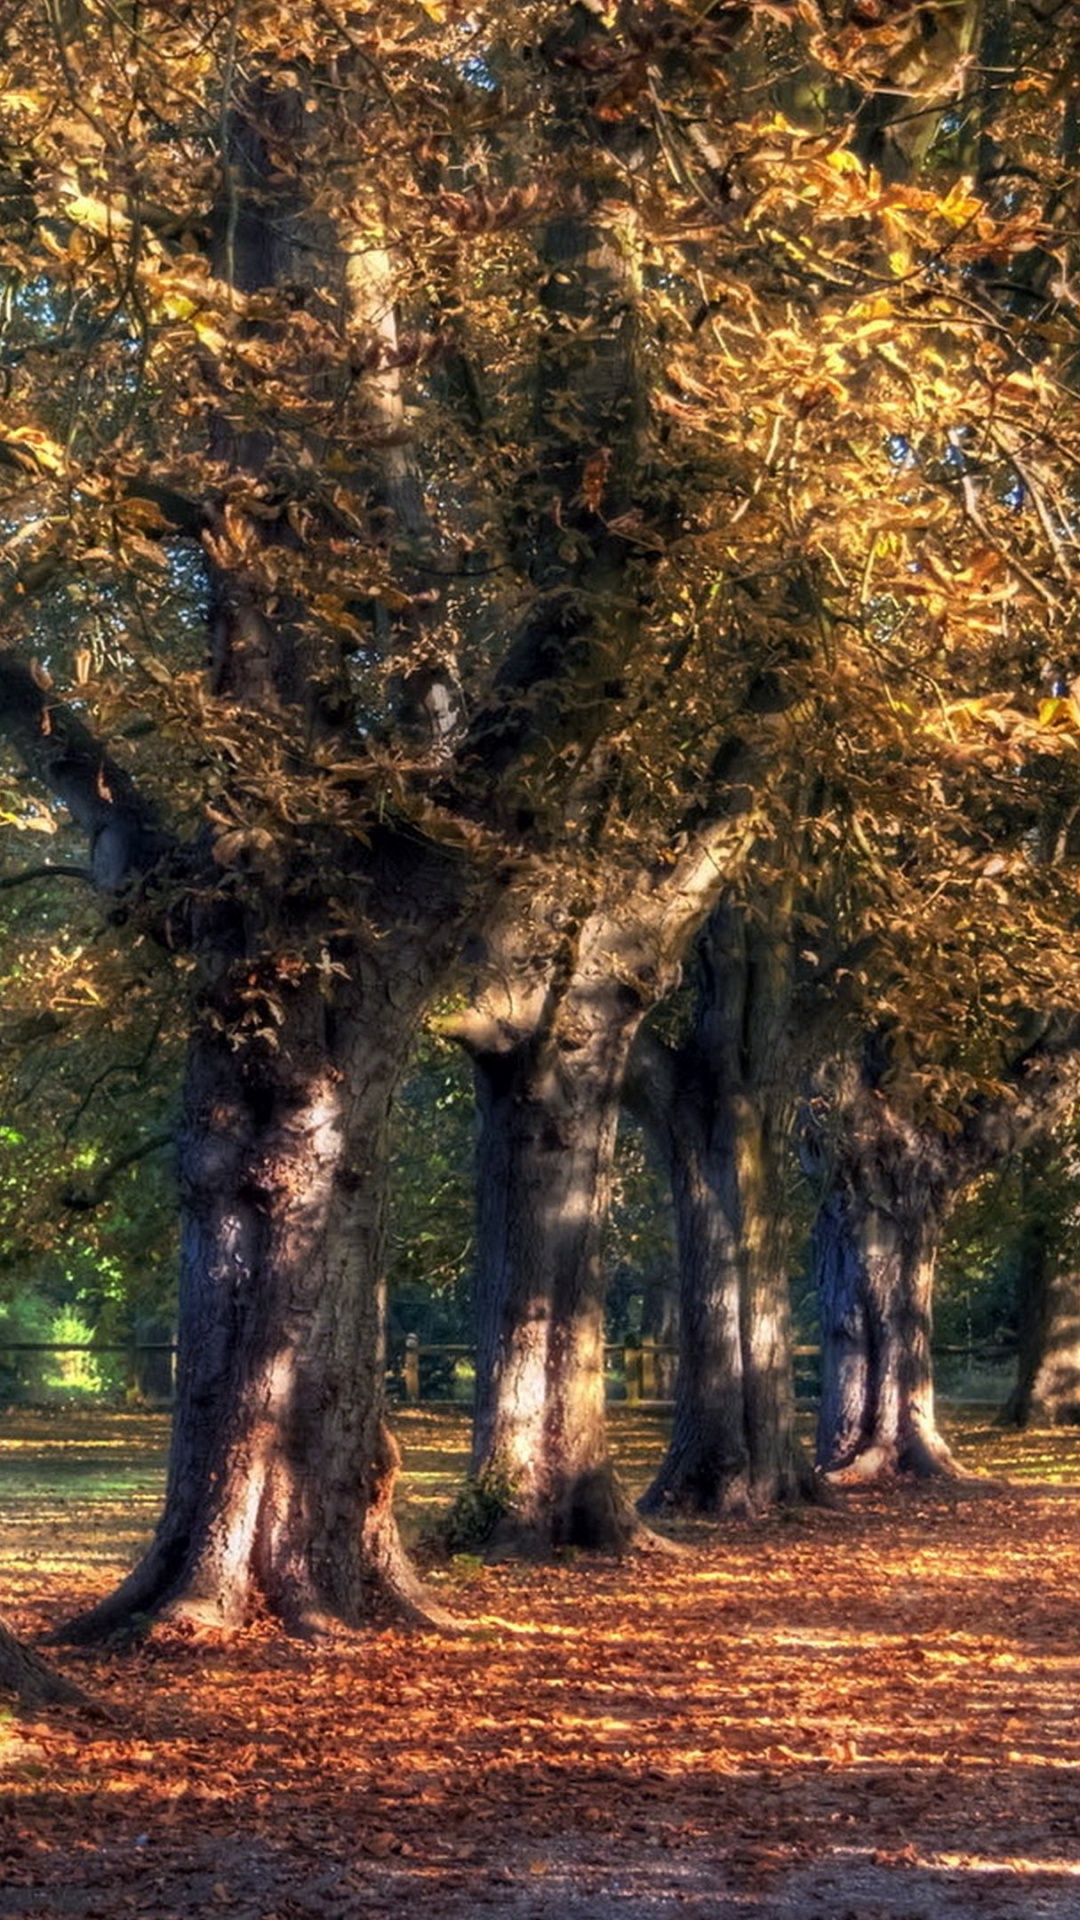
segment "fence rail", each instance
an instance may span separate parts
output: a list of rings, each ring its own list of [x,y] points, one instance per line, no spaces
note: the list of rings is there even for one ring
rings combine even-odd
[[[176,1345],[168,1341],[77,1343],[0,1341],[0,1405],[124,1399],[165,1406],[173,1402],[176,1381]],[[412,1333],[391,1353],[385,1375],[389,1398],[408,1404],[435,1402],[472,1401],[474,1348],[466,1343],[425,1343]],[[672,1345],[644,1335],[604,1346],[607,1397],[638,1403],[667,1403],[673,1398],[677,1351]],[[1004,1343],[935,1346],[935,1360],[953,1360],[967,1371],[1004,1366],[1015,1359],[1015,1347]],[[816,1344],[798,1344],[794,1349],[796,1388],[801,1397],[817,1396],[820,1349]]]

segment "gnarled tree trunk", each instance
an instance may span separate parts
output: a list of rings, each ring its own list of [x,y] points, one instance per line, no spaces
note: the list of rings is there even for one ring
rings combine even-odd
[[[674,1203],[680,1280],[679,1351],[672,1433],[665,1459],[641,1503],[644,1512],[744,1513],[813,1494],[815,1479],[796,1437],[788,1272],[789,1233],[784,1158],[791,1111],[786,1031],[790,992],[786,951],[736,908],[717,908],[701,940],[698,1001],[692,1028],[677,1053],[660,1048],[651,1035],[635,1078],[635,1101],[657,1153],[669,1170]]]
[[[931,1342],[933,1278],[944,1221],[952,1200],[971,1174],[971,1143],[946,1137],[931,1122],[919,1122],[901,1103],[902,1087],[883,1084],[891,1058],[888,1034],[868,1034],[861,1058],[838,1069],[833,1090],[832,1137],[810,1250],[821,1320],[822,1384],[817,1447],[818,1468],[834,1483],[860,1483],[907,1472],[925,1475],[959,1472],[935,1420]]]
[[[361,839],[342,826],[306,827],[279,798],[297,772],[298,741],[345,762],[356,752],[344,675],[305,610],[304,544],[286,498],[269,480],[281,458],[275,412],[230,407],[227,393],[212,426],[215,451],[239,480],[246,505],[215,513],[206,538],[213,695],[238,736],[258,728],[260,763],[227,762],[219,815],[238,824],[218,837],[186,928],[199,970],[178,1147],[182,1222],[177,1400],[165,1509],[149,1552],[118,1590],[63,1630],[69,1639],[99,1638],[167,1608],[228,1628],[263,1608],[296,1630],[360,1623],[387,1606],[420,1612],[421,1590],[400,1549],[391,1503],[396,1453],[383,1421],[383,1270],[389,1110],[420,1013],[459,939],[461,863],[430,848],[419,833],[369,826]],[[298,171],[289,177],[276,158],[280,141],[298,164],[305,106],[293,75],[243,81],[228,125],[224,199],[214,231],[214,269],[243,294],[262,293],[309,270],[302,244],[311,222]],[[353,287],[356,325],[369,323],[366,284]]]
[[[63,1630],[67,1639],[99,1638],[164,1609],[227,1628],[264,1609],[300,1632],[332,1623],[356,1626],[388,1607],[431,1616],[400,1548],[391,1502],[397,1452],[384,1424],[383,1254],[387,1198],[389,1109],[442,948],[438,929],[419,918],[426,939],[405,938],[399,905],[398,931],[330,976],[265,957],[231,968],[226,986],[206,995],[190,1046],[179,1143],[182,1226],[177,1397],[165,1509],[149,1552],[116,1592]],[[433,872],[420,870],[415,885],[430,906],[438,892]]]
[[[851,1184],[836,1185],[820,1205],[812,1240],[812,1266],[821,1315],[822,1381],[818,1428],[818,1464],[835,1483],[863,1482],[901,1472],[954,1474],[958,1470],[935,1422],[931,1337],[933,1278],[942,1222],[939,1201],[930,1183],[920,1186],[917,1162],[908,1165],[905,1202],[875,1200]]]
[[[584,996],[569,996],[556,1030],[532,1033],[505,1050],[476,1052],[475,1073],[480,1126],[477,1155],[478,1239],[476,1286],[477,1383],[472,1474],[505,1508],[494,1544],[544,1551],[565,1546],[621,1551],[636,1529],[634,1513],[613,1472],[606,1432],[604,1358],[605,1278],[601,1259],[625,1057],[643,1008],[633,993],[611,979]]]

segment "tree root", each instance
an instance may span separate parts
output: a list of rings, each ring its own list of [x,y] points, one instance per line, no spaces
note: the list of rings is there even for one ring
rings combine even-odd
[[[24,1644],[0,1621],[0,1692],[13,1694],[20,1712],[32,1712],[54,1706],[75,1707],[96,1718],[111,1718],[107,1710],[94,1701],[72,1682],[49,1666],[38,1654]]]
[[[822,1470],[820,1477],[827,1487],[838,1490],[883,1485],[904,1477],[925,1481],[939,1480],[960,1484],[985,1484],[980,1476],[970,1474],[955,1458],[940,1434],[914,1430],[901,1442],[873,1441],[858,1449],[854,1455]]]

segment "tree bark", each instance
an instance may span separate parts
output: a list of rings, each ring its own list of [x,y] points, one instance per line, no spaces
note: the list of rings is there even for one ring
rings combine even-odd
[[[63,1676],[57,1673],[31,1649],[21,1643],[4,1622],[0,1619],[0,1692],[14,1695],[18,1707],[25,1712],[56,1705],[72,1706],[99,1711],[82,1691]]]
[[[821,1469],[834,1484],[861,1483],[901,1473],[956,1475],[960,1471],[936,1426],[931,1345],[933,1279],[943,1219],[931,1185],[920,1182],[916,1163],[907,1167],[905,1205],[875,1203],[851,1184],[835,1187],[819,1207],[812,1240],[812,1267],[821,1315],[822,1383],[816,1454]]]
[[[569,1546],[621,1552],[637,1528],[632,1508],[617,1480],[608,1449],[605,1411],[603,1234],[608,1212],[622,1075],[628,1046],[642,1009],[635,995],[610,980],[597,992],[569,996],[557,1031],[531,1034],[509,1050],[477,1053],[474,1061],[478,1104],[476,1329],[477,1382],[472,1472],[475,1482],[501,1495],[505,1506],[494,1545],[542,1552]]]
[[[790,1000],[786,948],[753,926],[740,908],[717,908],[701,940],[698,1000],[692,1028],[678,1051],[665,1051],[651,1038],[641,1064],[636,1103],[672,1184],[679,1264],[679,1351],[672,1432],[667,1454],[640,1505],[645,1513],[744,1514],[813,1494],[814,1477],[796,1437],[790,1310],[784,1154],[790,1123],[789,1066],[785,1034]]]
[[[1023,1428],[1032,1425],[1080,1424],[1080,1277],[1069,1260],[1072,1206],[1060,1183],[1055,1186],[1050,1179],[1051,1158],[1045,1149],[1025,1153],[1020,1176],[1023,1216],[1018,1248],[1016,1289],[1019,1329],[1018,1382],[1001,1413],[1002,1422]]]
[[[1021,1340],[1018,1382],[1001,1418],[1021,1428],[1034,1425],[1080,1425],[1080,1275],[1074,1270],[1052,1272],[1043,1262],[1038,1271],[1029,1271],[1025,1292],[1021,1299]]]
[[[292,582],[303,577],[302,537],[268,479],[275,461],[274,414],[223,407],[212,428],[217,453],[248,486],[249,512],[226,506],[205,541],[210,589],[211,691],[236,728],[261,728],[262,766],[230,763],[218,815],[237,824],[217,836],[187,929],[200,968],[178,1144],[182,1219],[177,1398],[165,1509],[149,1552],[116,1592],[63,1629],[65,1639],[99,1639],[167,1609],[227,1629],[263,1609],[297,1632],[358,1625],[388,1609],[435,1618],[401,1550],[391,1504],[397,1453],[383,1421],[384,1332],[383,1255],[387,1202],[389,1109],[421,1012],[460,939],[463,869],[459,857],[435,850],[419,832],[366,822],[363,834],[302,821],[278,801],[315,741],[349,762],[357,751],[351,719],[341,722],[340,684]],[[295,243],[308,218],[298,185],[303,103],[296,85],[246,84],[229,121],[227,184],[215,231],[215,268],[243,294],[271,289],[306,265]],[[279,145],[293,154],[297,170],[288,177],[274,158]],[[282,548],[297,551],[296,566],[278,571]]]
[[[918,1102],[924,1097],[918,1075],[909,1084],[894,1064],[891,1031],[880,1027],[865,1034],[860,1058],[837,1061],[821,1076],[821,1107],[804,1131],[804,1159],[820,1181],[819,1209],[812,1242],[812,1262],[821,1310],[823,1379],[818,1438],[818,1466],[830,1480],[859,1484],[905,1472],[956,1476],[960,1471],[935,1423],[931,1342],[934,1269],[944,1225],[954,1201],[973,1178],[1037,1141],[1074,1105],[1078,1062],[1076,1024],[1070,1015],[1047,1020],[1035,1043],[1018,1050],[998,1088],[944,1126],[931,1114],[920,1118]]]
[[[869,1034],[859,1062],[849,1061],[838,1075],[833,1115],[834,1131],[811,1243],[811,1265],[821,1317],[822,1381],[817,1448],[818,1467],[831,1483],[865,1483],[902,1473],[955,1475],[960,1472],[935,1422],[931,1341],[933,1279],[943,1225],[953,1198],[971,1176],[970,1142],[946,1137],[931,1121],[919,1123],[900,1103],[901,1088],[882,1084],[890,1059],[888,1036]]]
[[[383,1421],[383,1258],[387,1201],[389,1109],[440,954],[439,935],[421,919],[425,939],[407,942],[399,929],[330,979],[265,955],[230,973],[228,988],[207,995],[190,1045],[179,1146],[182,1227],[177,1397],[165,1509],[146,1557],[113,1595],[65,1627],[63,1638],[79,1641],[107,1636],[163,1609],[228,1629],[264,1609],[298,1632],[360,1624],[391,1605],[411,1615],[431,1615],[400,1547],[391,1502],[397,1455]],[[431,871],[417,879],[418,892],[433,899]]]
[[[602,1256],[619,1113],[629,1049],[647,1009],[675,983],[682,953],[711,905],[725,872],[739,863],[748,843],[741,821],[725,821],[693,838],[676,861],[633,876],[621,893],[611,889],[590,909],[542,891],[514,893],[488,924],[482,974],[467,1011],[442,1023],[474,1059],[480,1120],[477,1160],[477,1386],[472,1490],[489,1491],[480,1511],[504,1506],[499,1542],[537,1552],[571,1545],[619,1552],[632,1540],[651,1545],[614,1474],[606,1437],[604,1358],[606,1282]]]

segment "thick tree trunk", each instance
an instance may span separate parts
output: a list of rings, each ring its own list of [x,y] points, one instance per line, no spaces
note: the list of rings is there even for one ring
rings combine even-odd
[[[564,1050],[565,1035],[536,1034],[508,1051],[479,1053],[474,1060],[480,1125],[477,1156],[478,1242],[476,1287],[477,1387],[472,1475],[503,1511],[494,1540],[496,1547],[544,1552],[568,1546],[620,1552],[637,1529],[632,1507],[617,1481],[609,1454],[605,1414],[603,1233],[610,1201],[611,1173],[625,1057],[642,1008],[634,995],[612,981],[589,1001],[587,1029],[579,1024],[573,1050]]]
[[[182,1232],[177,1400],[165,1510],[147,1556],[114,1594],[63,1630],[69,1640],[101,1638],[165,1609],[228,1628],[265,1609],[299,1632],[334,1623],[355,1627],[390,1606],[415,1615],[430,1613],[400,1548],[391,1503],[397,1453],[383,1423],[383,1251],[387,1197],[389,1109],[418,1018],[454,924],[449,908],[442,927],[426,926],[426,944],[391,934],[328,974],[294,963],[288,951],[231,968],[228,989],[208,993],[190,1047],[179,1148]],[[416,883],[438,898],[430,872]]]
[[[690,1103],[680,1107],[671,1170],[680,1273],[679,1352],[671,1439],[662,1465],[640,1504],[646,1513],[744,1514],[813,1494],[813,1474],[796,1438],[786,1234],[769,1168],[772,1161],[762,1114],[744,1100],[725,1100],[717,1089],[709,1128],[695,1129]]]
[[[857,1484],[903,1472],[957,1476],[961,1472],[937,1428],[934,1409],[931,1339],[934,1270],[943,1227],[953,1201],[974,1176],[1031,1146],[1075,1100],[1076,1040],[1072,1020],[1050,1026],[1039,1044],[1019,1052],[1001,1094],[975,1105],[960,1125],[945,1129],[917,1115],[923,1092],[918,1079],[909,1088],[894,1067],[889,1029],[867,1032],[860,1060],[836,1061],[822,1078],[832,1135],[817,1117],[804,1138],[807,1157],[826,1167],[811,1253],[821,1309],[823,1381],[817,1464],[830,1480]],[[1027,1369],[1034,1376],[1044,1335],[1035,1325],[1049,1308],[1042,1255],[1032,1244],[1034,1322]],[[1076,1296],[1066,1284],[1061,1303],[1065,1391],[1073,1364],[1067,1352],[1074,1339]]]
[[[237,735],[258,725],[261,758],[251,767],[234,755],[217,817],[237,822],[214,842],[216,868],[192,903],[189,933],[201,970],[178,1147],[182,1227],[177,1401],[165,1509],[150,1550],[119,1590],[64,1629],[67,1639],[101,1638],[166,1609],[227,1629],[263,1609],[298,1631],[363,1624],[384,1609],[428,1613],[400,1547],[391,1505],[396,1453],[383,1421],[383,1246],[387,1196],[389,1107],[421,1012],[460,935],[460,863],[427,850],[421,834],[372,829],[305,829],[307,794],[294,812],[281,798],[298,772],[297,743],[328,742],[338,760],[349,760],[353,732],[341,720],[342,676],[317,622],[306,618],[303,539],[267,480],[281,454],[273,408],[246,413],[226,400],[212,424],[213,444],[264,511],[222,510],[206,540],[213,692]],[[266,76],[243,83],[231,112],[213,250],[215,270],[243,293],[262,292],[310,269],[303,245],[312,223],[299,178],[277,164],[278,141],[297,154],[305,107],[299,86]]]
[[[911,1182],[911,1209],[903,1213],[868,1201],[849,1189],[835,1189],[821,1204],[813,1235],[812,1260],[820,1307],[822,1336],[822,1386],[818,1432],[818,1465],[833,1483],[859,1483],[907,1471],[924,1476],[959,1472],[936,1426],[931,1346],[932,1290],[941,1217],[932,1195]]]
[[[639,1079],[640,1109],[654,1146],[671,1174],[680,1278],[679,1352],[672,1434],[665,1458],[641,1505],[646,1513],[741,1514],[814,1494],[814,1475],[796,1437],[783,1162],[790,1112],[784,1031],[789,992],[784,948],[757,934],[737,909],[719,909],[703,936],[698,1006],[692,1031],[678,1054],[665,1054],[653,1044]]]
[[[869,1034],[861,1062],[840,1071],[834,1101],[835,1132],[811,1243],[811,1260],[821,1316],[822,1376],[817,1455],[819,1469],[833,1484],[863,1483],[907,1472],[923,1475],[959,1473],[935,1420],[931,1339],[933,1282],[937,1253],[948,1207],[970,1171],[967,1146],[912,1118],[881,1082],[890,1059],[888,1035]]]
[[[489,926],[483,973],[468,1011],[443,1023],[474,1059],[480,1120],[477,1162],[477,1391],[472,1485],[466,1497],[477,1521],[501,1511],[498,1544],[539,1552],[571,1545],[618,1552],[630,1542],[656,1544],[639,1522],[614,1474],[607,1446],[604,1385],[605,1279],[601,1247],[610,1206],[613,1157],[627,1058],[644,1013],[674,980],[679,955],[715,894],[725,830],[691,843],[677,862],[643,875],[591,912],[538,891],[516,893]]]

